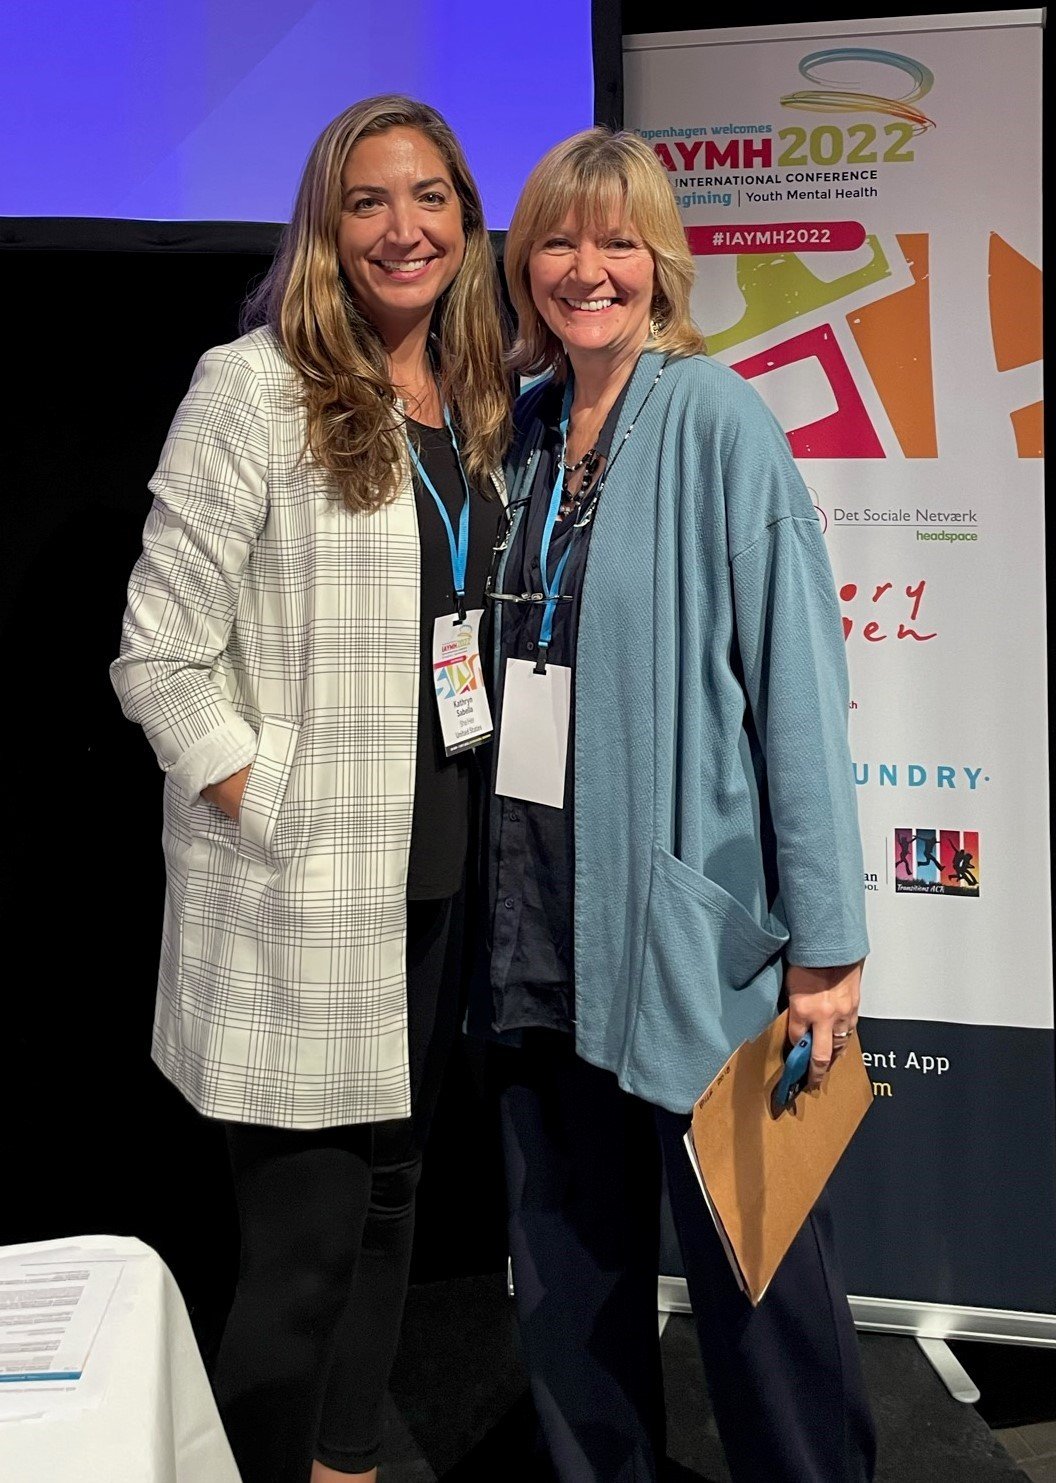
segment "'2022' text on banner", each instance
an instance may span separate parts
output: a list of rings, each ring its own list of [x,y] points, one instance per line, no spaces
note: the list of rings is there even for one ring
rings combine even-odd
[[[627,125],[648,141],[669,173],[698,268],[692,308],[712,354],[753,382],[784,428],[819,512],[839,590],[852,684],[850,732],[863,838],[872,948],[865,972],[862,1044],[872,1065],[875,1104],[832,1184],[852,1293],[919,1303],[1056,1315],[1056,1162],[1047,762],[1041,288],[1041,11],[1020,11],[627,37],[624,54]]]

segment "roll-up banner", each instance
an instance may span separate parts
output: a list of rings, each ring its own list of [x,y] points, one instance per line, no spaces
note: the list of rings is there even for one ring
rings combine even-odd
[[[852,681],[849,727],[862,830],[872,950],[866,965],[861,1041],[873,1074],[874,1104],[831,1186],[858,1324],[934,1334],[1056,1343],[1056,1150],[1047,739],[1043,473],[1041,228],[1041,11],[1010,11],[636,36],[624,39],[626,118],[668,170],[698,268],[692,308],[712,354],[752,382],[783,426],[819,513],[836,579]]]

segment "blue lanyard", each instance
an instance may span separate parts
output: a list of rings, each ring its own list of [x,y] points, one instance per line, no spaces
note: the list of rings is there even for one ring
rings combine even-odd
[[[444,407],[444,419],[451,441],[465,493],[464,501],[460,517],[457,543],[449,515],[443,501],[423,465],[405,429],[405,435],[410,456],[419,479],[431,495],[441,517],[448,538],[455,598],[459,620],[465,620],[465,590],[469,545],[469,526],[470,492],[448,408]]]
[[[557,565],[552,583],[548,576],[550,542],[559,517],[559,510],[563,494],[565,460],[567,448],[567,439],[573,393],[571,374],[565,388],[560,422],[561,444],[557,473],[542,534],[540,553],[540,578],[546,601],[541,624],[539,642],[540,654],[536,669],[545,668],[546,652],[551,640],[555,613],[561,594],[561,584],[575,538],[575,527],[571,532],[566,548]]]

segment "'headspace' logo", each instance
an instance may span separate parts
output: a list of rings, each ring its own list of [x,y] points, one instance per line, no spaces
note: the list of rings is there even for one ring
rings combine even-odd
[[[979,831],[960,831],[919,827],[915,828],[895,828],[894,836],[895,892],[951,895],[978,898],[980,891]]]

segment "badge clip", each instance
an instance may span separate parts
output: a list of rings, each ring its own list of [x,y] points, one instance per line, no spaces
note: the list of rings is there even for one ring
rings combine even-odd
[[[540,642],[538,646],[537,654],[537,658],[534,666],[533,673],[539,675],[546,675],[546,669],[548,649],[548,644]]]

